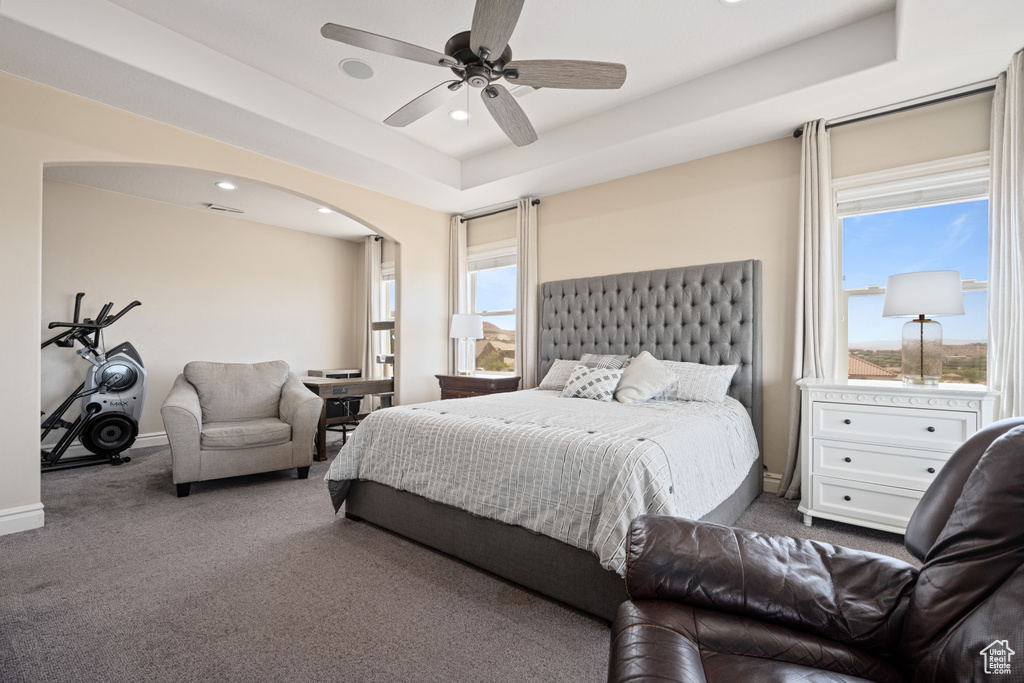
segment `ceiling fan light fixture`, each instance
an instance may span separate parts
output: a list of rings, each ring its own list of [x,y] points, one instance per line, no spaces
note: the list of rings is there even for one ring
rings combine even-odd
[[[468,111],[461,109],[454,109],[449,112],[449,117],[456,121],[465,121],[469,119],[470,115]]]
[[[353,58],[343,59],[339,64],[339,68],[345,73],[351,77],[361,80],[366,80],[374,77],[374,70],[369,64],[361,60]]]
[[[236,185],[228,181],[220,181],[214,184],[220,189],[228,191],[237,189]]]

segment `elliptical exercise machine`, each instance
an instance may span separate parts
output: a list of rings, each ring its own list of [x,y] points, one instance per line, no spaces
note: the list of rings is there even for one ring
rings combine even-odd
[[[79,320],[83,292],[76,294],[73,322],[50,322],[48,328],[70,328],[41,343],[41,349],[51,345],[72,349],[77,341],[83,346],[75,352],[90,363],[85,379],[41,425],[41,442],[55,429],[67,429],[51,451],[41,447],[41,467],[43,471],[106,463],[119,465],[131,459],[119,455],[131,446],[138,434],[138,421],[142,412],[145,395],[147,374],[139,354],[129,342],[123,342],[109,351],[101,351],[101,331],[115,322],[133,308],[142,304],[136,299],[115,315],[109,315],[114,303],[107,303],[96,318]],[[80,438],[81,442],[95,456],[59,463],[62,457],[75,438]],[[62,417],[77,399],[82,399],[81,412],[72,423]]]

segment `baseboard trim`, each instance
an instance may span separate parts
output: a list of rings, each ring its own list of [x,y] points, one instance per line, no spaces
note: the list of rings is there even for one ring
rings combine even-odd
[[[42,527],[44,523],[44,505],[39,503],[0,510],[0,535],[5,535]]]
[[[763,479],[763,492],[777,493],[778,492],[781,480],[781,474],[766,472]]]
[[[155,446],[168,446],[168,441],[166,432],[159,432],[140,435],[137,437],[131,448],[143,448]],[[94,457],[94,455],[84,447],[81,443],[77,441],[71,445],[62,457],[60,461],[70,460],[86,457]],[[54,444],[50,444],[44,447],[48,449],[52,448]]]

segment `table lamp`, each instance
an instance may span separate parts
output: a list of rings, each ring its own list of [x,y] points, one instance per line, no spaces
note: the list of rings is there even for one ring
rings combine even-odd
[[[888,276],[882,312],[882,317],[908,317],[915,318],[904,325],[902,335],[902,369],[904,385],[932,385],[938,383],[942,375],[942,338],[941,325],[927,316],[961,315],[965,314],[960,273],[952,270],[904,273]]]
[[[466,350],[469,346],[468,340],[474,340],[483,338],[483,317],[475,314],[453,314],[451,323],[450,338],[459,339],[459,347],[457,355],[457,371],[459,375],[470,375],[475,366],[475,362],[467,362],[467,356],[476,358]]]

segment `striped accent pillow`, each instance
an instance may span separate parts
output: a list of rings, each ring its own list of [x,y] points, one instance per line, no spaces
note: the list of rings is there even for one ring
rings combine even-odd
[[[629,364],[629,356],[625,354],[617,355],[584,353],[578,362],[589,368],[605,368],[616,369],[623,368]]]
[[[720,403],[724,402],[733,377],[739,365],[707,365],[696,363],[662,361],[662,364],[675,373],[676,379],[656,400],[700,401]]]
[[[607,402],[611,401],[623,373],[622,369],[596,368],[588,368],[584,366],[577,366],[572,372],[562,393],[562,397],[573,398],[583,398]]]
[[[555,360],[545,376],[539,385],[537,389],[562,391],[572,372],[580,363],[580,361],[572,360]]]

